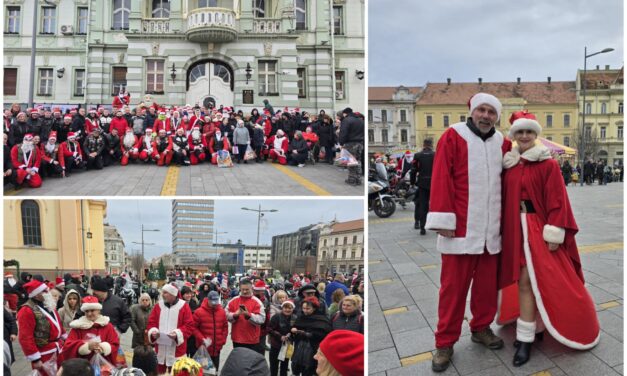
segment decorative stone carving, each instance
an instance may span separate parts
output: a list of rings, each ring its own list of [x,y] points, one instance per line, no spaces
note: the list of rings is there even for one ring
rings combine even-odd
[[[153,56],[157,56],[159,52],[159,50],[160,44],[157,42],[153,42],[152,47],[152,52]]]
[[[207,51],[211,53],[212,52],[214,52],[214,47],[215,47],[214,43],[208,43],[207,47]]]
[[[123,53],[119,53],[118,56],[118,63],[121,64],[125,61],[124,60],[125,54]]]
[[[39,0],[40,5],[44,5],[42,6],[49,5],[53,5],[58,6],[60,2],[60,0]]]
[[[13,56],[11,55],[5,54],[5,57],[6,65],[10,65],[9,66],[13,64]]]
[[[5,0],[5,4],[8,5],[22,5],[24,2],[24,0]]]
[[[268,41],[264,42],[264,52],[265,56],[271,56],[272,54],[272,43]]]

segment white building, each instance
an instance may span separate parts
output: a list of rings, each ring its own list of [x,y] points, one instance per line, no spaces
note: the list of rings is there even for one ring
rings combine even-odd
[[[257,252],[256,245],[247,245],[244,251],[244,265],[246,270],[251,269],[258,267],[261,268],[271,268],[272,264],[271,254],[272,252],[272,247],[269,245],[259,245],[259,259],[257,263]]]
[[[116,227],[111,225],[105,224],[104,227],[104,236],[105,258],[105,271],[112,274],[121,274],[124,270],[126,264],[125,253],[125,247],[124,242]]]
[[[364,219],[352,220],[353,221],[331,223],[323,228],[320,232],[318,243],[317,273],[321,274],[341,272],[344,273],[351,273],[355,271],[360,274],[364,269]]]

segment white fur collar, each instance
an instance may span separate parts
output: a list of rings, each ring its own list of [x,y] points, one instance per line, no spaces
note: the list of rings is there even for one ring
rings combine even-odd
[[[550,150],[546,146],[542,145],[537,145],[526,151],[521,155],[519,147],[517,146],[510,151],[505,154],[503,158],[503,167],[506,169],[512,168],[518,164],[521,158],[531,162],[543,161],[552,158]]]
[[[69,324],[70,328],[75,329],[90,329],[94,323],[100,324],[99,325],[104,327],[108,324],[110,320],[108,316],[101,315],[93,322],[87,319],[85,315],[76,320],[74,320]]]

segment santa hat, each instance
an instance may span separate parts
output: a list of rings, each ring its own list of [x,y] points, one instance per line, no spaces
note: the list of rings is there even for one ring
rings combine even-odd
[[[321,342],[319,348],[329,362],[338,373],[344,376],[355,376],[364,374],[364,336],[357,332],[346,330],[334,330]],[[340,351],[337,349],[343,349]]]
[[[71,108],[70,111],[70,113],[76,113],[77,112],[77,108]]]
[[[89,113],[96,113],[97,111],[95,107],[91,107],[89,110]]]
[[[152,132],[152,128],[146,128],[145,132],[148,133],[150,131],[151,134]]]
[[[285,300],[281,305],[281,307],[285,306],[287,303],[287,305],[291,305],[293,309],[294,307],[295,309],[295,305],[293,301],[291,300]]]
[[[64,114],[64,119],[70,119],[70,120],[72,119],[72,115],[68,114],[66,114],[65,116]]]
[[[98,300],[95,296],[85,296],[82,300],[81,311],[85,312],[88,310],[102,310],[102,306]]]
[[[161,114],[165,115],[165,113],[166,113],[164,108],[160,108],[158,113],[161,115]]]
[[[55,113],[61,113],[61,109],[58,107],[54,107],[56,108],[53,108],[52,112]]]
[[[474,110],[474,109],[483,104],[489,105],[495,109],[499,120],[501,114],[502,106],[501,102],[494,96],[490,94],[484,93],[477,93],[469,99],[468,104],[469,109],[471,114]]]
[[[76,137],[76,133],[74,132],[69,132],[67,136],[68,141],[69,140],[77,138]]]
[[[23,139],[25,141],[31,141],[33,138],[34,137],[33,134],[29,133],[27,135],[26,133]]]
[[[510,117],[509,121],[512,125],[509,131],[509,138],[513,138],[515,133],[521,130],[530,130],[534,132],[538,135],[542,132],[542,128],[533,114],[528,112],[527,110],[513,112]]]
[[[57,137],[57,132],[55,131],[51,131],[49,135],[49,140],[51,139],[55,139],[56,141]]]
[[[55,280],[56,287],[64,287],[65,285],[65,281],[60,277],[56,277]]]
[[[105,108],[103,106],[99,106],[98,109],[98,111],[104,111]]]
[[[264,281],[260,279],[256,281],[254,285],[253,290],[258,291],[265,291],[266,287],[266,285]]]
[[[47,290],[48,286],[44,283],[35,279],[32,279],[31,281],[23,285],[23,286],[27,293],[29,298],[32,298]]]
[[[12,273],[8,272],[4,274],[4,278],[14,278],[14,275]]]
[[[169,283],[171,284],[165,284],[162,288],[162,290],[171,294],[171,295],[178,296],[179,292],[179,290],[177,286],[173,283]]]

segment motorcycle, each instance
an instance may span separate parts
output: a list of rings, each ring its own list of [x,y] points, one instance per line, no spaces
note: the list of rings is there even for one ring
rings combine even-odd
[[[392,216],[396,209],[396,202],[393,197],[389,194],[389,186],[387,172],[385,168],[382,164],[377,163],[374,170],[369,170],[368,189],[368,209],[369,211],[373,210],[378,217],[385,218]]]
[[[409,202],[413,202],[417,191],[416,187],[412,187],[410,180],[410,175],[408,172],[403,178],[398,180],[395,186],[391,187],[391,192],[394,199],[402,208],[404,210]]]
[[[126,302],[129,307],[137,302],[137,295],[135,291],[131,285],[130,287],[128,283],[120,289],[118,295],[121,298]]]

